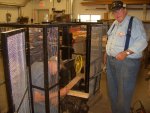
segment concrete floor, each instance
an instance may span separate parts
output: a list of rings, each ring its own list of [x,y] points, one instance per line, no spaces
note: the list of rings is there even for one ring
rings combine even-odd
[[[132,103],[132,106],[137,100],[141,100],[143,104],[145,109],[146,109],[147,113],[150,113],[150,80],[148,81],[145,80],[146,77],[149,76],[150,76],[150,66],[145,69],[144,66],[142,66],[139,74],[136,87]],[[100,92],[97,92],[94,96],[90,98],[88,103],[90,107],[89,113],[111,113],[111,110],[109,101],[107,93],[106,82],[106,76],[104,72],[101,77],[100,86]],[[149,72],[149,75],[148,74]]]
[[[150,80],[148,81],[145,80],[146,77],[150,75],[147,74],[150,69],[149,67],[145,69],[144,66],[141,66],[141,70],[140,70],[138,78],[136,87],[134,95],[132,102],[132,106],[136,101],[140,100],[144,106],[145,109],[147,113],[150,113]],[[107,93],[106,82],[106,76],[104,72],[101,77],[101,84],[100,82],[101,91],[99,92],[97,92],[97,94],[91,98],[89,102],[90,108],[89,113],[112,113],[111,110],[109,101]],[[134,108],[140,108],[140,104],[138,103],[136,103]]]

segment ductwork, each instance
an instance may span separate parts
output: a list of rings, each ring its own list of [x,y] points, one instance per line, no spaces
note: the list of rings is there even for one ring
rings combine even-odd
[[[0,5],[11,6],[15,6],[22,7],[26,5],[30,0],[0,0]]]

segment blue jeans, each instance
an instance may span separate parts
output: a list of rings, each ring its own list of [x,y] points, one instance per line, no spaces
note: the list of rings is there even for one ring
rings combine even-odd
[[[107,56],[107,79],[108,91],[110,99],[112,111],[112,113],[130,113],[130,108],[132,97],[134,90],[136,82],[136,80],[140,66],[140,59],[134,59],[126,58],[126,59],[122,61],[118,61],[115,57]]]

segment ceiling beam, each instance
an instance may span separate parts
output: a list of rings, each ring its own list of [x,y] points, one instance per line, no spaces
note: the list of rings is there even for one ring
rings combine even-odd
[[[88,6],[97,5],[110,4],[111,4],[113,0],[83,0],[83,2],[81,2],[81,4],[86,6],[87,4]],[[144,4],[150,4],[150,0],[138,0],[140,1],[134,0],[121,0],[126,4],[130,4],[128,5],[133,4],[137,5]]]
[[[121,0],[126,4],[149,4],[150,2],[150,0]]]
[[[93,5],[100,5],[107,4],[111,4],[113,2],[110,0],[108,1],[93,1],[89,2],[91,1],[87,2],[81,2],[82,5],[90,5],[88,6]]]

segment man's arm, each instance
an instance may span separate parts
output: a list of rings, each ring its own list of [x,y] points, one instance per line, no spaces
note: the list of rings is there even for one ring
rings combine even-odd
[[[129,55],[133,54],[134,52],[128,49],[128,50],[121,52],[116,55],[116,59],[119,60],[123,60]]]
[[[34,102],[41,102],[45,101],[45,97],[42,93],[38,91],[34,91],[33,96],[34,94]]]
[[[41,102],[45,101],[45,94],[44,96],[41,92],[37,91],[34,91],[34,101],[37,102]],[[63,87],[65,88],[61,88],[60,91],[60,95],[61,97],[66,95],[69,91],[70,90],[66,88],[68,87]],[[58,96],[58,92],[56,91],[49,93],[49,98],[50,100],[57,97],[55,96]]]
[[[131,47],[127,48],[132,51],[136,54],[137,53],[141,53],[146,47],[148,43],[147,42],[147,38],[144,26],[143,25],[142,21],[138,20],[140,19],[134,18],[132,29],[131,34],[132,41],[133,39],[132,45],[129,46]]]

